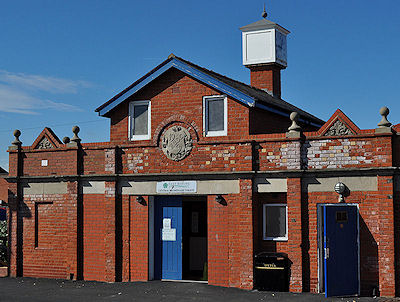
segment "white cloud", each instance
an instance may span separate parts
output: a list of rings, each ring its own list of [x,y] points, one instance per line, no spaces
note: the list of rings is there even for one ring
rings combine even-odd
[[[38,114],[39,110],[48,109],[62,111],[81,111],[79,107],[45,98],[37,97],[35,92],[58,94],[77,93],[80,88],[86,88],[92,86],[88,83],[83,81],[76,81],[65,79],[35,75],[29,75],[21,73],[12,73],[4,70],[0,70],[0,111],[24,114]]]
[[[37,75],[30,75],[22,73],[14,73],[3,70],[0,70],[0,82],[7,83],[14,86],[25,89],[34,89],[54,93],[77,93],[79,88],[86,88],[91,86],[88,82],[82,81],[76,81],[65,79],[53,77]]]

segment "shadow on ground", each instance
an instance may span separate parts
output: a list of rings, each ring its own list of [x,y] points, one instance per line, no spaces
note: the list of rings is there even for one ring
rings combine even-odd
[[[108,283],[84,281],[74,281],[28,278],[0,278],[0,302],[17,301],[77,301],[81,302],[102,301],[169,301],[173,302],[184,301],[211,301],[215,302],[222,301],[251,301],[351,301],[400,301],[400,299],[370,298],[331,298],[327,299],[322,295],[305,293],[299,294],[250,291],[212,286],[206,284],[194,283],[163,282],[159,281],[123,283]]]

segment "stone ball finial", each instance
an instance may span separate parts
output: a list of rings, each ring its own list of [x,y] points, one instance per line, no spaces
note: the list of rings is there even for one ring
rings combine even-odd
[[[290,119],[292,122],[291,126],[288,129],[290,133],[296,132],[300,132],[301,131],[301,127],[297,124],[298,118],[299,120],[299,116],[298,112],[292,112],[290,115]]]
[[[382,117],[381,121],[378,123],[378,127],[382,128],[389,127],[392,125],[388,120],[387,117],[390,111],[389,110],[386,106],[384,106],[380,108],[379,112]]]
[[[384,107],[381,107],[379,111],[380,115],[385,116],[387,116],[388,115],[390,111],[389,110],[386,106],[382,106]]]
[[[70,142],[70,138],[68,137],[64,137],[63,139],[63,143],[66,144],[68,144]]]
[[[80,131],[80,130],[79,126],[73,126],[72,131],[73,133],[77,135]]]
[[[290,115],[290,119],[293,121],[296,121],[297,123],[299,116],[300,115],[296,112],[292,112]]]
[[[78,136],[79,131],[80,133],[80,128],[78,126],[74,126],[72,129],[72,131],[74,134],[72,138],[71,139],[72,142],[79,143],[81,140]]]
[[[21,134],[21,131],[17,129],[15,131],[14,129],[13,135],[17,138],[19,138]]]
[[[19,140],[20,134],[21,136],[21,131],[17,129],[17,130],[14,131],[13,134],[15,138],[13,142],[12,143],[12,144],[17,146],[22,144],[23,143]]]

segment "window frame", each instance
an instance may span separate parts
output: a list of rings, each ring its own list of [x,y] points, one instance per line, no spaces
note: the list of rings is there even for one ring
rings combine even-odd
[[[149,100],[140,100],[136,101],[131,101],[129,104],[129,110],[128,131],[128,139],[132,141],[141,140],[149,140],[151,137],[151,101]],[[148,107],[148,133],[144,135],[134,135],[133,132],[133,124],[134,126],[133,119],[134,108],[135,106],[139,106],[142,105],[147,105]]]
[[[227,96],[225,95],[212,95],[210,96],[203,96],[203,132],[205,137],[227,136],[228,115]],[[223,130],[213,131],[209,131],[208,128],[208,101],[210,100],[214,100],[217,99],[222,99],[224,103],[224,128]]]
[[[263,240],[276,241],[288,241],[288,209],[287,204],[283,203],[276,204],[278,203],[270,204],[267,203],[263,204]],[[266,218],[267,211],[267,207],[275,207],[273,206],[278,207],[276,206],[285,207],[286,223],[286,232],[285,236],[277,237],[268,237],[267,234]]]

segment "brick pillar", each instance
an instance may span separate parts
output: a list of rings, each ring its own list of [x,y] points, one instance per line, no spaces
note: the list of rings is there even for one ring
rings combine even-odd
[[[67,228],[65,229],[66,235],[66,245],[65,247],[67,251],[66,256],[66,264],[67,276],[64,277],[68,280],[71,276],[75,281],[78,275],[77,262],[77,248],[78,236],[77,221],[78,223],[77,214],[78,182],[76,181],[72,181],[67,183],[67,187],[68,197],[64,200],[65,210],[64,215],[65,221]]]
[[[253,289],[253,260],[254,256],[253,249],[253,204],[252,179],[240,179],[240,194],[229,195],[227,201],[229,209],[229,264],[230,270],[229,274],[230,284],[231,287],[238,287],[244,289]]]
[[[148,237],[149,239],[148,216],[148,197],[144,197],[144,202],[140,203],[136,200],[136,196],[130,196],[130,224],[129,228],[131,233],[130,240],[130,270],[131,274],[130,279],[132,281],[148,281],[148,267],[149,255],[148,250],[149,246]]]
[[[301,245],[302,241],[301,209],[301,178],[287,178],[287,196],[288,218],[288,254],[289,258],[292,262],[291,268],[290,287],[291,292],[302,292],[302,249]]]
[[[208,284],[229,287],[229,252],[228,235],[229,231],[228,214],[228,206],[215,201],[215,195],[208,195],[207,205],[208,204],[207,212],[208,218],[207,217],[208,227]],[[225,196],[226,201],[229,196]]]
[[[378,245],[379,277],[379,288],[381,296],[395,296],[395,266],[394,243],[395,239],[394,230],[394,223],[393,182],[393,176],[378,176],[379,208],[378,206],[379,216],[379,241]]]
[[[9,270],[10,276],[14,277],[23,276],[23,214],[20,205],[23,199],[21,186],[19,177],[23,175],[23,161],[22,142],[16,143],[17,138],[8,149],[9,153],[9,177],[16,177],[15,182],[9,183],[8,190],[9,218],[10,219],[9,226],[9,253],[10,251],[9,260]]]
[[[116,181],[105,181],[105,193],[104,204],[105,214],[104,218],[105,228],[104,242],[106,263],[105,266],[105,281],[110,282],[115,282],[116,276],[116,248],[115,232],[116,230],[116,213],[115,209],[116,197]]]
[[[9,209],[8,213],[9,225],[9,275],[12,277],[17,277],[17,204],[18,206],[17,199],[17,183],[8,183],[8,199]]]

